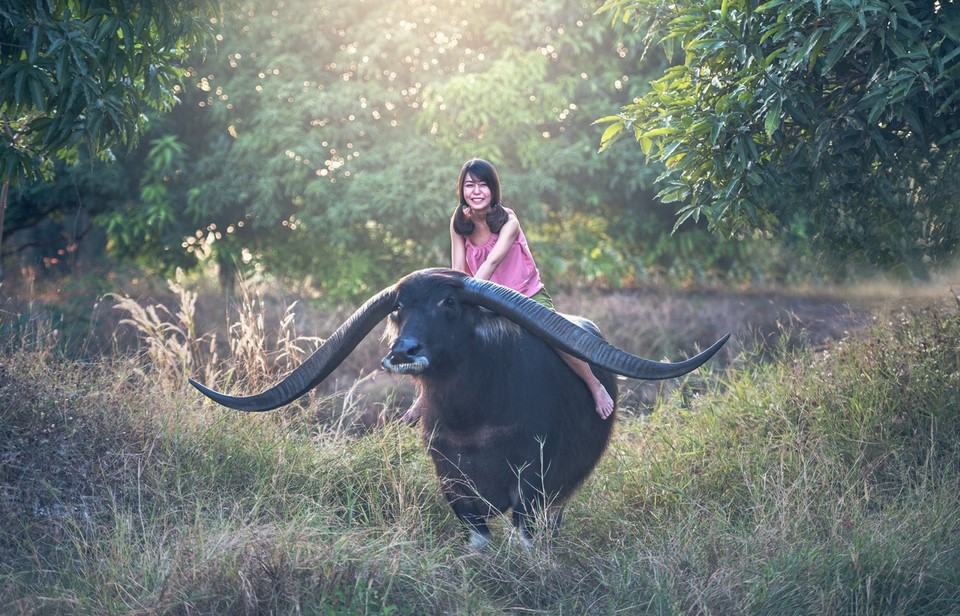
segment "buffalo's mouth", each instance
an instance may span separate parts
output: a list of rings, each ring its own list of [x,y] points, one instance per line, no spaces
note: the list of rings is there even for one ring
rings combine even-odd
[[[429,360],[423,356],[419,356],[412,358],[404,358],[408,361],[399,361],[392,353],[383,358],[381,365],[384,369],[395,374],[414,375],[423,373],[429,366]]]

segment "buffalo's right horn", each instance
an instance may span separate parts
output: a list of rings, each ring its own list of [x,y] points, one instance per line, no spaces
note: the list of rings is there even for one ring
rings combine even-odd
[[[644,380],[658,380],[678,377],[694,370],[711,358],[726,342],[731,334],[726,334],[709,348],[697,355],[684,361],[674,363],[652,361],[626,352],[620,349],[573,323],[558,313],[506,287],[490,282],[467,277],[464,281],[464,299],[493,311],[513,321],[539,337],[552,346],[608,371],[632,378]]]
[[[322,382],[353,350],[375,326],[394,310],[397,296],[396,286],[392,286],[371,298],[358,309],[306,360],[276,385],[259,394],[242,397],[226,395],[212,390],[192,379],[190,383],[205,395],[220,404],[236,410],[251,412],[269,411],[292,402]]]

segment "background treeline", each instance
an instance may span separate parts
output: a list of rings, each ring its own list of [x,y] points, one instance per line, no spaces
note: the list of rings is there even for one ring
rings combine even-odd
[[[620,287],[666,278],[678,284],[716,280],[743,282],[809,276],[815,270],[792,257],[805,252],[802,242],[787,249],[783,240],[742,238],[724,243],[692,219],[671,236],[676,214],[656,202],[654,181],[663,167],[647,163],[640,147],[625,147],[597,156],[603,127],[592,123],[645,93],[649,80],[667,67],[663,53],[645,46],[640,32],[615,31],[593,3],[579,0],[461,2],[450,0],[400,3],[384,0],[343,3],[286,0],[247,2],[226,6],[215,47],[194,52],[182,86],[172,88],[182,103],[151,118],[139,147],[128,152],[115,148],[106,162],[80,154],[79,164],[56,163],[53,181],[14,185],[7,210],[3,248],[9,274],[25,264],[40,272],[76,273],[81,260],[91,272],[131,264],[168,276],[175,269],[216,263],[227,287],[238,273],[265,271],[285,279],[300,292],[333,300],[362,298],[414,268],[448,264],[447,224],[455,200],[455,180],[462,162],[472,156],[487,157],[500,167],[507,203],[518,210],[551,287],[590,285]]]

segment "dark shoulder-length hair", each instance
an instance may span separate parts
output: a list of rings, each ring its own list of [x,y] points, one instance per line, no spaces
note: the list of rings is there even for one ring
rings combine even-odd
[[[463,186],[468,173],[476,179],[487,184],[491,192],[491,208],[486,220],[491,232],[498,234],[509,217],[503,206],[501,199],[501,188],[498,174],[493,164],[483,159],[475,158],[464,163],[459,176],[457,187],[458,202],[453,219],[453,227],[455,232],[464,237],[469,237],[474,232],[474,223],[464,215],[463,209],[467,204],[463,195]]]

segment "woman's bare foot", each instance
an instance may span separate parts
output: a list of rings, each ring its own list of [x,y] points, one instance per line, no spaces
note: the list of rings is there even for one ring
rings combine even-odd
[[[591,392],[595,401],[597,414],[604,420],[608,419],[613,412],[615,404],[612,398],[604,387],[595,379],[593,385]]]

